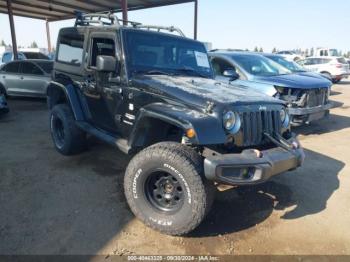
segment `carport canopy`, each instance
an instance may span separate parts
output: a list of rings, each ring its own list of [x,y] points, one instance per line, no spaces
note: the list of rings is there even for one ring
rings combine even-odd
[[[186,3],[194,2],[194,38],[197,39],[197,24],[198,4],[198,0],[0,0],[0,13],[8,14],[9,18],[14,55],[17,59],[17,47],[15,29],[13,20],[13,16],[19,16],[37,19],[46,20],[48,47],[49,51],[51,47],[49,28],[49,22],[75,18],[76,17],[75,12],[78,11],[86,13],[109,12],[123,12],[123,20],[128,20],[128,10],[137,10]]]

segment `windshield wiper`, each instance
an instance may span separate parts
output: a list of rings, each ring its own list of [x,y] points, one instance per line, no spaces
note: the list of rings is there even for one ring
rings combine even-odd
[[[132,73],[137,74],[152,75],[158,75],[156,74],[162,75],[166,75],[170,76],[173,75],[169,73],[164,71],[158,70],[136,70]]]
[[[208,78],[208,76],[206,76],[206,75],[199,72],[193,68],[191,67],[185,66],[183,67],[174,69],[177,71],[188,72],[194,73],[194,74],[203,78]]]

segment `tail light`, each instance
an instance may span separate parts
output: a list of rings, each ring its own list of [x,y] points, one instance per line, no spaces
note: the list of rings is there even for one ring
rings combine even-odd
[[[338,68],[342,68],[344,66],[341,64],[335,64],[335,67]]]

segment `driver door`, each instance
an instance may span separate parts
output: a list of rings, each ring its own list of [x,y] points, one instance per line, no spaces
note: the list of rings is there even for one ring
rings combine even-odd
[[[110,81],[111,79],[116,77],[117,72],[112,73],[110,72],[99,72],[96,68],[97,56],[111,56],[116,57],[118,48],[116,38],[116,32],[107,32],[105,33],[94,33],[90,34],[87,64],[85,80],[85,88],[83,89],[83,93],[89,108],[89,122],[95,126],[115,134],[119,133],[118,131],[120,116],[122,113],[123,94],[121,86]]]

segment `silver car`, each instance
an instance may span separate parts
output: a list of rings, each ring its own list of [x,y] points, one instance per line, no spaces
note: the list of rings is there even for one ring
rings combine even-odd
[[[26,60],[22,61],[13,61],[6,64],[1,67],[0,72],[0,89],[3,89],[7,95],[12,96],[45,97],[46,97],[46,91],[47,87],[51,80],[51,74],[53,67],[53,62],[46,60]]]

